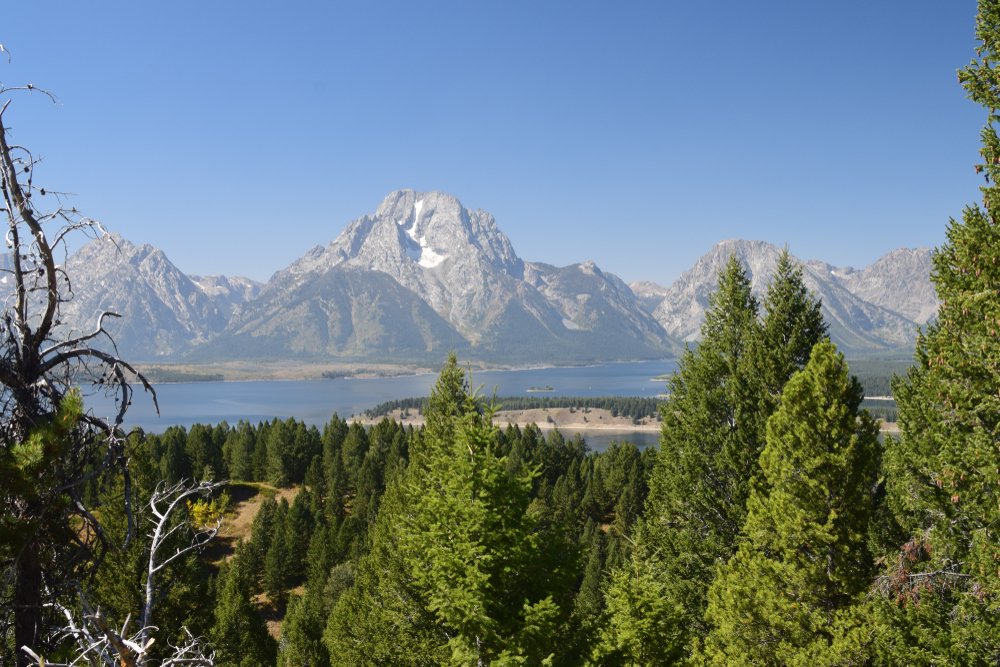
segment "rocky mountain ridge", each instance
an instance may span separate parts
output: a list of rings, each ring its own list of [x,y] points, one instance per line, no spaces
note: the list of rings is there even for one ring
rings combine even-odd
[[[848,351],[861,352],[908,348],[913,345],[918,327],[928,322],[936,312],[938,302],[930,280],[931,252],[928,248],[912,249],[903,248],[892,251],[864,269],[838,268],[817,260],[806,261],[796,260],[802,267],[806,286],[822,300],[824,316],[830,328],[831,338]],[[731,255],[735,255],[748,273],[754,294],[761,299],[773,276],[781,248],[763,241],[729,240],[717,244],[668,288],[647,282],[632,285],[646,307],[668,333],[686,342],[696,341],[718,273]]]
[[[621,358],[653,358],[670,354],[676,346],[650,315],[639,307],[627,286],[616,277],[601,272],[592,262],[560,268],[522,261],[488,212],[464,208],[457,198],[443,193],[400,190],[389,194],[373,213],[355,220],[327,247],[318,247],[272,277],[258,298],[244,304],[217,342],[196,354],[216,357],[260,346],[262,337],[274,335],[264,322],[281,323],[284,334],[266,345],[276,354],[299,356],[315,353],[338,357],[416,360],[438,358],[450,348],[490,361],[542,362],[549,360],[573,362]],[[393,335],[402,329],[437,333],[403,341]],[[362,285],[379,283],[379,294],[366,294]],[[299,323],[298,331],[288,331],[286,323]],[[350,295],[340,288],[353,284]],[[436,318],[422,310],[427,305]]]
[[[106,235],[87,244],[68,258],[65,269],[70,278],[73,291],[72,299],[61,308],[64,331],[88,332],[94,330],[101,312],[113,311],[121,317],[105,319],[104,327],[121,350],[142,360],[177,356],[213,338],[223,330],[240,303],[256,295],[260,285],[246,278],[207,277],[196,280],[180,271],[162,251],[148,244],[137,245],[117,235]]]
[[[719,269],[734,252],[748,269],[759,294],[770,280],[779,248],[760,241],[721,242],[668,288],[646,282],[629,285],[589,261],[562,267],[521,260],[489,212],[465,209],[457,198],[443,193],[400,190],[389,194],[373,213],[354,220],[327,246],[317,246],[262,285],[242,277],[186,276],[158,249],[109,236],[86,245],[66,262],[76,292],[62,319],[77,331],[93,329],[99,311],[111,309],[124,316],[107,326],[125,356],[137,360],[192,360],[334,359],[397,362],[435,362],[452,349],[467,357],[500,363],[572,363],[665,357],[680,351],[680,340],[694,341]],[[807,284],[822,298],[833,338],[848,350],[875,351],[911,347],[917,326],[931,318],[937,306],[929,280],[929,251],[900,249],[861,270],[835,268],[817,260],[803,263]]]

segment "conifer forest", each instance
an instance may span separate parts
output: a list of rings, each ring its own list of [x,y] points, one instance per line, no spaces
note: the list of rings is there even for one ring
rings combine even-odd
[[[605,405],[636,419],[660,411],[659,446],[641,450],[628,442],[591,452],[582,436],[493,423],[499,401],[475,390],[455,353],[446,358],[429,398],[398,401],[372,410],[419,409],[423,426],[405,426],[387,416],[368,428],[334,414],[321,429],[293,419],[171,427],[156,435],[128,428],[129,403],[155,399],[155,388],[126,360],[98,345],[103,329],[72,337],[59,328],[60,309],[73,292],[58,262],[65,234],[97,234],[96,223],[73,209],[57,207],[32,180],[37,159],[0,128],[0,169],[8,227],[4,311],[0,320],[0,661],[5,665],[242,666],[489,665],[1000,665],[1000,136],[1000,0],[979,0],[975,59],[958,73],[962,88],[986,113],[981,139],[982,198],[947,223],[946,242],[934,251],[932,279],[941,303],[938,317],[920,331],[911,368],[892,382],[899,432],[880,438],[878,418],[864,408],[863,386],[830,338],[819,304],[787,250],[762,298],[755,297],[745,268],[733,257],[719,274],[697,345],[687,346],[661,400],[617,399]],[[115,420],[99,420],[84,409],[80,387],[107,392],[120,408]],[[584,399],[533,398],[523,405],[571,403],[585,409]]]

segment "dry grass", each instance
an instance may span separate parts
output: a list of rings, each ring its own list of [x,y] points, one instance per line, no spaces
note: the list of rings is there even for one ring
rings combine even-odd
[[[221,528],[216,538],[205,550],[204,555],[212,565],[217,567],[233,556],[236,546],[240,541],[249,540],[254,519],[265,499],[274,497],[279,500],[284,497],[291,504],[299,491],[299,487],[279,488],[261,482],[235,482],[228,485],[226,489],[231,499],[231,506],[227,512]]]

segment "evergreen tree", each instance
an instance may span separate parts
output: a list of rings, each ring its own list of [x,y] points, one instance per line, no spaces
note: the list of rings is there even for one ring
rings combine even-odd
[[[263,587],[275,608],[281,608],[287,600],[287,589],[292,579],[294,572],[291,558],[293,537],[289,530],[289,506],[286,500],[282,497],[273,516],[273,525],[270,541],[264,561]]]
[[[312,667],[322,667],[330,665],[330,658],[322,638],[327,619],[335,601],[327,593],[326,587],[332,563],[329,531],[321,525],[312,533],[307,560],[309,570],[304,595],[291,603],[282,625],[282,634],[280,646],[279,665],[286,666],[308,665]]]
[[[814,347],[827,336],[827,327],[822,317],[820,301],[814,297],[805,286],[801,267],[794,262],[786,247],[779,256],[774,275],[763,301],[764,314],[761,329],[751,342],[751,349],[746,361],[749,365],[746,373],[759,405],[748,415],[756,424],[756,441],[761,448],[766,438],[766,425],[769,418],[776,410],[784,387],[795,372],[804,368]]]
[[[293,448],[294,428],[292,420],[285,422],[274,419],[263,439],[266,444],[267,459],[266,466],[266,478],[269,483],[278,487],[285,487],[291,485],[293,480],[294,454]]]
[[[559,649],[558,627],[566,615],[549,592],[565,581],[564,573],[550,569],[528,510],[531,476],[508,474],[506,462],[493,451],[494,433],[489,414],[475,397],[469,395],[463,373],[452,354],[431,394],[424,433],[411,448],[411,462],[403,475],[389,484],[373,530],[371,551],[359,564],[355,585],[338,600],[324,637],[334,664],[476,664],[517,659],[536,665]]]
[[[345,509],[345,498],[348,492],[347,476],[344,470],[342,451],[343,443],[348,431],[347,423],[334,415],[324,428],[322,436],[322,465],[328,496],[328,501],[325,505],[327,516],[338,521],[343,518]]]
[[[184,428],[179,426],[173,426],[167,428],[160,437],[159,448],[161,452],[161,462],[160,477],[166,484],[172,484],[184,479],[192,479],[193,473],[190,460],[186,452],[186,432]]]
[[[669,386],[671,396],[663,410],[661,449],[650,481],[644,522],[638,528],[632,563],[616,572],[609,591],[611,619],[604,636],[607,655],[649,662],[668,662],[690,653],[692,639],[703,634],[706,595],[716,564],[731,557],[746,514],[746,503],[753,482],[760,479],[758,460],[765,441],[765,424],[778,405],[782,388],[794,372],[804,366],[811,350],[827,333],[818,302],[804,286],[802,272],[785,249],[780,256],[764,300],[764,320],[759,321],[748,278],[735,257],[731,257],[712,296],[698,349],[686,352]],[[618,499],[618,508],[626,513],[637,501],[626,494]]]
[[[219,575],[219,591],[215,614],[215,622],[211,632],[212,641],[217,651],[216,666],[221,667],[270,667],[275,664],[276,644],[268,633],[265,623],[251,602],[252,590],[251,577],[241,556],[245,548],[241,542],[235,556]]]
[[[278,506],[276,501],[272,498],[268,498],[263,501],[252,522],[250,539],[243,557],[243,564],[246,570],[251,576],[251,585],[254,592],[262,591],[262,579],[266,557],[274,530],[275,516]]]
[[[866,413],[858,412],[864,393],[831,342],[817,344],[806,367],[789,381],[783,393],[780,407],[767,423],[767,443],[759,460],[768,492],[753,491],[749,499],[747,518],[738,552],[721,568],[710,590],[706,619],[713,626],[705,644],[705,657],[714,664],[846,664],[857,659],[850,640],[855,602],[868,586],[873,562],[865,541],[874,503],[872,496],[878,463],[877,423]]]
[[[645,518],[638,530],[632,562],[614,573],[608,595],[609,624],[603,629],[602,661],[619,659],[644,664],[667,664],[685,654],[690,637],[702,633],[706,591],[717,559],[728,559],[745,515],[745,504],[759,449],[756,445],[755,403],[746,371],[750,342],[758,335],[757,302],[751,294],[750,283],[738,260],[732,256],[720,275],[718,288],[712,295],[698,348],[686,350],[677,373],[669,381],[670,398],[664,408],[660,451],[650,481]]]
[[[226,435],[223,451],[224,457],[230,477],[234,480],[249,481],[254,479],[253,458],[255,446],[254,439],[255,435],[252,427],[245,421],[241,420],[234,429],[230,430]]]
[[[288,512],[286,536],[288,551],[288,559],[287,568],[289,576],[289,581],[293,584],[303,579],[306,573],[307,557],[311,536],[315,525],[315,520],[309,509],[311,503],[310,492],[306,489],[302,489],[297,495]]]
[[[193,424],[187,434],[185,447],[193,477],[198,480],[211,480],[224,477],[226,471],[222,456],[221,447],[218,447],[214,437],[213,428],[202,424]]]
[[[934,253],[932,278],[941,303],[937,321],[918,339],[915,365],[904,380],[894,384],[901,437],[887,444],[890,502],[900,522],[911,538],[901,549],[877,587],[885,595],[878,611],[882,657],[887,663],[905,659],[938,664],[995,664],[1000,662],[1000,504],[1000,447],[1000,274],[1000,142],[995,125],[1000,121],[1000,74],[995,67],[1000,57],[1000,1],[980,0],[977,25],[978,57],[958,75],[970,98],[987,108],[987,123],[982,132],[982,163],[975,168],[985,176],[982,205],[966,207],[961,221],[950,221],[946,243]]]

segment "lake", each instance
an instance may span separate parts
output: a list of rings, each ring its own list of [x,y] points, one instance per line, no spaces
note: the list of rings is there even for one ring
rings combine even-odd
[[[321,428],[334,413],[346,418],[393,399],[426,396],[437,378],[436,374],[380,378],[285,381],[208,382],[159,384],[156,388],[161,413],[157,415],[150,398],[138,389],[126,417],[126,427],[138,426],[149,432],[161,432],[171,425],[189,426],[195,423],[215,424],[225,420],[231,424],[244,420],[253,423],[291,417]],[[498,371],[477,371],[472,374],[472,386],[485,395],[510,396],[629,396],[652,397],[665,391],[665,381],[652,379],[677,369],[676,359],[606,364],[581,367],[540,368]],[[583,434],[593,450],[605,449],[612,440],[629,440],[640,446],[656,444],[658,434],[646,432],[609,433],[590,431]],[[113,405],[101,397],[88,397],[87,403],[99,416],[112,415]],[[553,387],[551,392],[528,394],[528,387]]]

